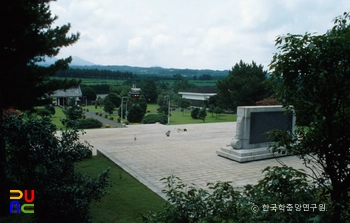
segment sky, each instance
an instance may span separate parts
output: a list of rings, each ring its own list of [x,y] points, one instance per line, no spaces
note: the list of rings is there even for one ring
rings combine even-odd
[[[62,48],[57,58],[72,56],[77,56],[92,63],[102,65],[124,65],[144,67],[160,66],[166,68],[229,70],[241,60],[246,63],[254,62],[263,65],[266,71],[274,54],[278,52],[275,43],[277,36],[282,36],[288,33],[295,34],[316,33],[320,35],[332,28],[334,18],[341,15],[346,11],[350,11],[350,0],[344,0],[183,0],[58,0],[50,3],[51,13],[59,17],[52,26],[59,26],[71,23],[71,33],[81,33],[78,42],[66,48]]]

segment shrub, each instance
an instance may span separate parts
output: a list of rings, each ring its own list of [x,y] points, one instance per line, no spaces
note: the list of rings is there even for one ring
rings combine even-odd
[[[98,113],[100,114],[98,115],[102,117],[102,113]]]
[[[104,114],[104,117],[107,118],[108,118],[108,114]]]
[[[200,111],[200,109],[198,108],[194,108],[191,112],[191,117],[194,119],[198,119],[198,115]]]
[[[86,129],[97,128],[101,128],[103,124],[98,120],[96,119],[90,118],[86,118],[88,119],[80,119],[78,122],[78,129]]]
[[[50,116],[53,114],[47,109],[38,109],[36,112],[38,115],[44,117]]]
[[[146,108],[145,110],[140,104],[134,104],[130,106],[127,118],[130,122],[141,122],[146,112]]]
[[[167,124],[167,117],[166,115],[162,113],[157,113],[159,114],[150,114],[144,117],[142,121],[142,123],[147,124],[152,124],[158,122],[162,124]]]
[[[243,222],[268,222],[286,222],[330,222],[329,215],[326,211],[319,211],[318,206],[314,210],[306,211],[302,205],[300,211],[296,210],[295,204],[325,204],[329,206],[328,198],[321,194],[321,189],[308,184],[307,174],[290,167],[269,167],[263,170],[266,176],[255,185],[247,185],[242,188],[234,188],[230,182],[224,182],[208,183],[206,189],[198,188],[195,184],[188,185],[183,183],[178,177],[172,176],[161,179],[165,185],[165,189],[162,191],[166,193],[168,202],[163,209],[157,212],[150,212],[148,216],[143,216],[143,222]],[[288,204],[292,205],[290,211],[284,211]],[[272,209],[275,203],[277,212]]]
[[[52,218],[56,222],[91,222],[91,204],[99,199],[108,192],[105,189],[108,183],[109,169],[105,170],[99,174],[97,178],[91,178],[78,170],[76,163],[83,159],[91,157],[91,152],[92,146],[87,143],[80,142],[79,137],[80,134],[78,130],[70,130],[62,131],[58,137],[56,134],[56,128],[47,117],[41,118],[36,118],[25,116],[11,116],[3,122],[3,132],[7,150],[6,159],[8,160],[7,165],[7,173],[9,177],[9,188],[22,188],[35,189],[35,211],[30,222],[52,222]]]
[[[114,117],[112,116],[111,115],[109,119],[111,120],[114,120]]]
[[[110,128],[110,124],[105,124],[105,128]]]
[[[113,114],[115,107],[115,106],[110,100],[106,100],[104,104],[104,111],[110,113],[108,114]]]
[[[96,112],[94,113],[97,115],[100,113]]]
[[[51,112],[52,115],[55,115],[55,107],[51,105],[45,105],[45,109],[46,109]]]

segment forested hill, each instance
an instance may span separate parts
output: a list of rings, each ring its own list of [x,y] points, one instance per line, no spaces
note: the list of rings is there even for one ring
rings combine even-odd
[[[205,69],[201,70],[193,69],[179,69],[173,68],[151,67],[143,67],[121,66],[116,65],[104,66],[100,65],[84,66],[73,66],[75,65],[71,66],[72,69],[91,70],[102,70],[117,71],[123,73],[130,73],[138,75],[157,76],[173,77],[173,75],[178,74],[182,75],[183,77],[187,77],[189,78],[195,76],[199,77],[205,74],[210,75],[213,77],[226,76],[228,75],[228,70],[213,70]]]

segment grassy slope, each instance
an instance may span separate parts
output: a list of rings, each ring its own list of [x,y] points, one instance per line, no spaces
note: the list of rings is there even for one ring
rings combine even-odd
[[[101,171],[110,167],[110,179],[112,183],[112,187],[108,187],[109,194],[102,198],[101,202],[97,202],[92,205],[93,222],[99,223],[106,222],[123,222],[127,223],[132,222],[140,222],[142,214],[146,214],[148,210],[153,210],[153,211],[161,209],[165,203],[165,201],[138,181],[108,159],[102,155],[97,156],[83,161],[78,165],[81,170],[87,174],[93,177],[97,176]]]

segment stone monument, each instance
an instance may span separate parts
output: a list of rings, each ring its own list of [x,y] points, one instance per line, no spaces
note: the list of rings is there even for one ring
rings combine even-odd
[[[268,147],[273,142],[273,138],[268,138],[264,133],[274,129],[280,129],[280,130],[293,132],[295,124],[295,116],[293,111],[288,112],[280,105],[276,105],[274,106],[241,106],[237,107],[237,119],[236,134],[234,138],[232,138],[230,145],[225,146],[215,152],[220,156],[240,162],[245,162],[270,158],[283,155],[278,153],[272,154]]]

